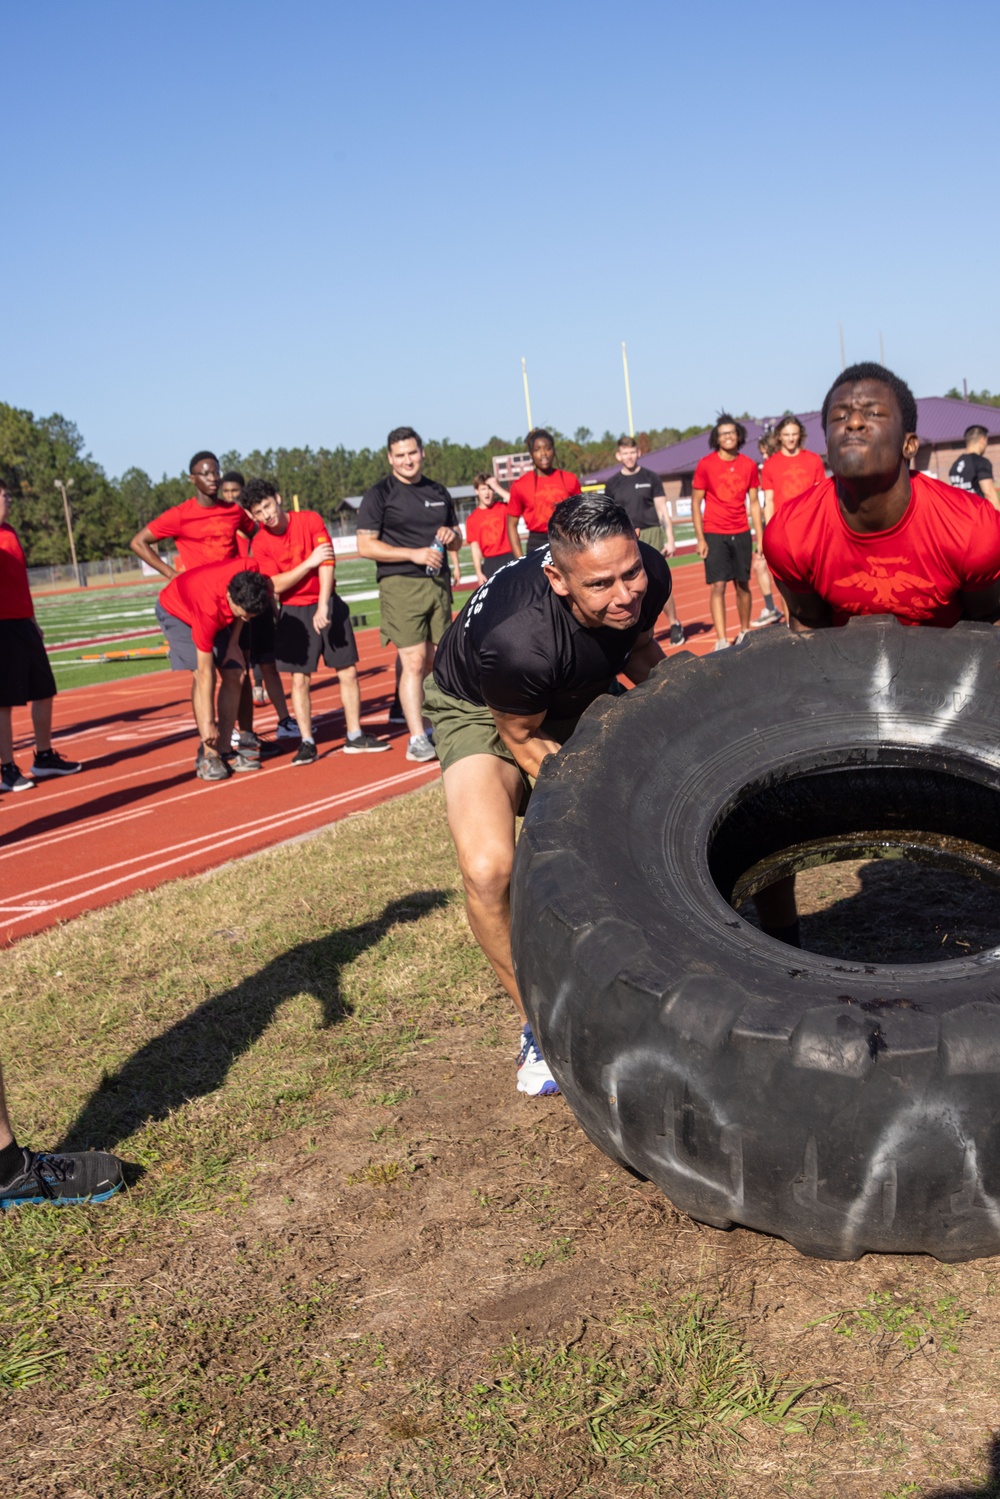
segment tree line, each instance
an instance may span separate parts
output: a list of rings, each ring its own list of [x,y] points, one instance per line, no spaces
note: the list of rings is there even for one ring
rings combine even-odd
[[[59,414],[42,417],[0,402],[0,476],[13,500],[10,518],[22,541],[30,566],[66,563],[70,558],[62,498],[55,480],[67,483],[77,555],[81,562],[126,555],[131,537],[161,511],[191,496],[190,482],[184,473],[155,480],[136,466],[111,479],[88,452],[78,427]],[[286,499],[297,493],[301,507],[315,510],[331,522],[347,496],[359,495],[389,472],[384,449],[349,449],[341,445],[334,448],[277,448],[219,455],[223,469],[237,469],[247,477],[272,477]],[[523,436],[506,439],[494,436],[481,446],[454,443],[447,439],[426,441],[425,472],[448,487],[469,484],[477,471],[491,472],[493,456],[523,450]],[[616,435],[606,431],[600,438],[581,426],[570,436],[556,432],[558,464],[581,475],[613,464]],[[668,427],[637,434],[641,453],[665,446],[706,429],[699,425],[682,430]]]

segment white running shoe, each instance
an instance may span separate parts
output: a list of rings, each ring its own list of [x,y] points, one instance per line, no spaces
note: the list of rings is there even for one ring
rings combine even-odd
[[[781,621],[783,617],[780,611],[776,608],[770,608],[765,607],[751,625],[751,629],[758,629]]]
[[[713,648],[715,652],[730,648],[730,643],[727,638],[726,640],[717,640]]]
[[[559,1088],[535,1040],[530,1025],[525,1024],[522,1032],[521,1045],[517,1063],[517,1090],[529,1096],[547,1096],[559,1093]]]

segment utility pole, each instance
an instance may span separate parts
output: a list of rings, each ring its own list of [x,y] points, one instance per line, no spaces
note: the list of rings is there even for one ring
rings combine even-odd
[[[622,354],[628,423],[630,436],[635,437],[630,388],[626,343],[622,341]]]
[[[885,360],[883,336],[880,330],[879,337],[880,358],[880,362],[884,368],[885,366]]]
[[[528,427],[528,431],[532,430],[532,420],[528,379],[526,365],[526,360],[523,356],[521,360],[522,368],[523,387]]]
[[[78,563],[72,527],[72,517],[67,492],[74,482],[72,476],[68,481],[56,480],[55,485],[56,489],[61,492],[73,567],[78,588],[85,586]]]

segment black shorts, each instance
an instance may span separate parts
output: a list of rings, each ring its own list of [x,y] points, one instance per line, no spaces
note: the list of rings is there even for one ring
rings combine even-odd
[[[528,532],[526,547],[526,553],[530,553],[548,545],[548,539],[547,532]]]
[[[339,670],[354,666],[359,659],[348,605],[335,593],[330,602],[330,624],[320,633],[312,626],[317,604],[284,606],[276,626],[275,650],[277,668],[280,672],[311,674],[316,671],[321,657],[326,667]]]
[[[56,696],[56,684],[40,632],[33,619],[0,620],[0,707],[11,707],[48,699]]]
[[[707,584],[730,581],[749,583],[752,559],[752,534],[748,531],[733,535],[717,533],[704,533],[708,548],[708,554],[705,560],[705,579]]]
[[[158,598],[154,608],[169,650],[171,670],[178,671],[182,670],[193,671],[197,669],[197,648],[193,640],[192,627],[164,609]],[[226,660],[232,627],[227,626],[217,633],[213,645],[213,655],[216,667],[221,670],[225,665],[243,667],[242,659]]]
[[[240,632],[239,643],[241,649],[247,657],[251,666],[275,662],[275,632],[276,624],[273,609],[269,606],[262,614],[247,621]]]
[[[482,570],[485,577],[489,580],[502,567],[515,560],[512,552],[507,552],[499,555],[483,557]]]

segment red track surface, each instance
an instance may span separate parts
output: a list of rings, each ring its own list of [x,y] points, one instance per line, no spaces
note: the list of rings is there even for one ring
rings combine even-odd
[[[174,878],[189,875],[328,824],[436,779],[438,765],[419,766],[405,761],[406,731],[395,731],[386,754],[346,756],[340,752],[344,731],[339,691],[332,672],[315,677],[313,697],[319,760],[310,767],[291,768],[294,740],[259,772],[236,776],[219,786],[193,779],[194,734],[188,674],[164,672],[64,692],[56,704],[56,746],[86,764],[82,774],[39,784],[33,791],[0,798],[0,944]],[[387,736],[387,713],[394,689],[393,648],[381,648],[375,629],[359,633],[362,716],[366,727]],[[713,646],[702,567],[694,563],[674,572],[675,596],[689,638],[684,648],[702,655]],[[27,771],[32,755],[29,713],[19,709],[14,714],[15,741],[22,769]],[[271,737],[277,717],[269,705],[257,711],[255,725]],[[730,607],[730,635],[735,634],[735,615]]]

